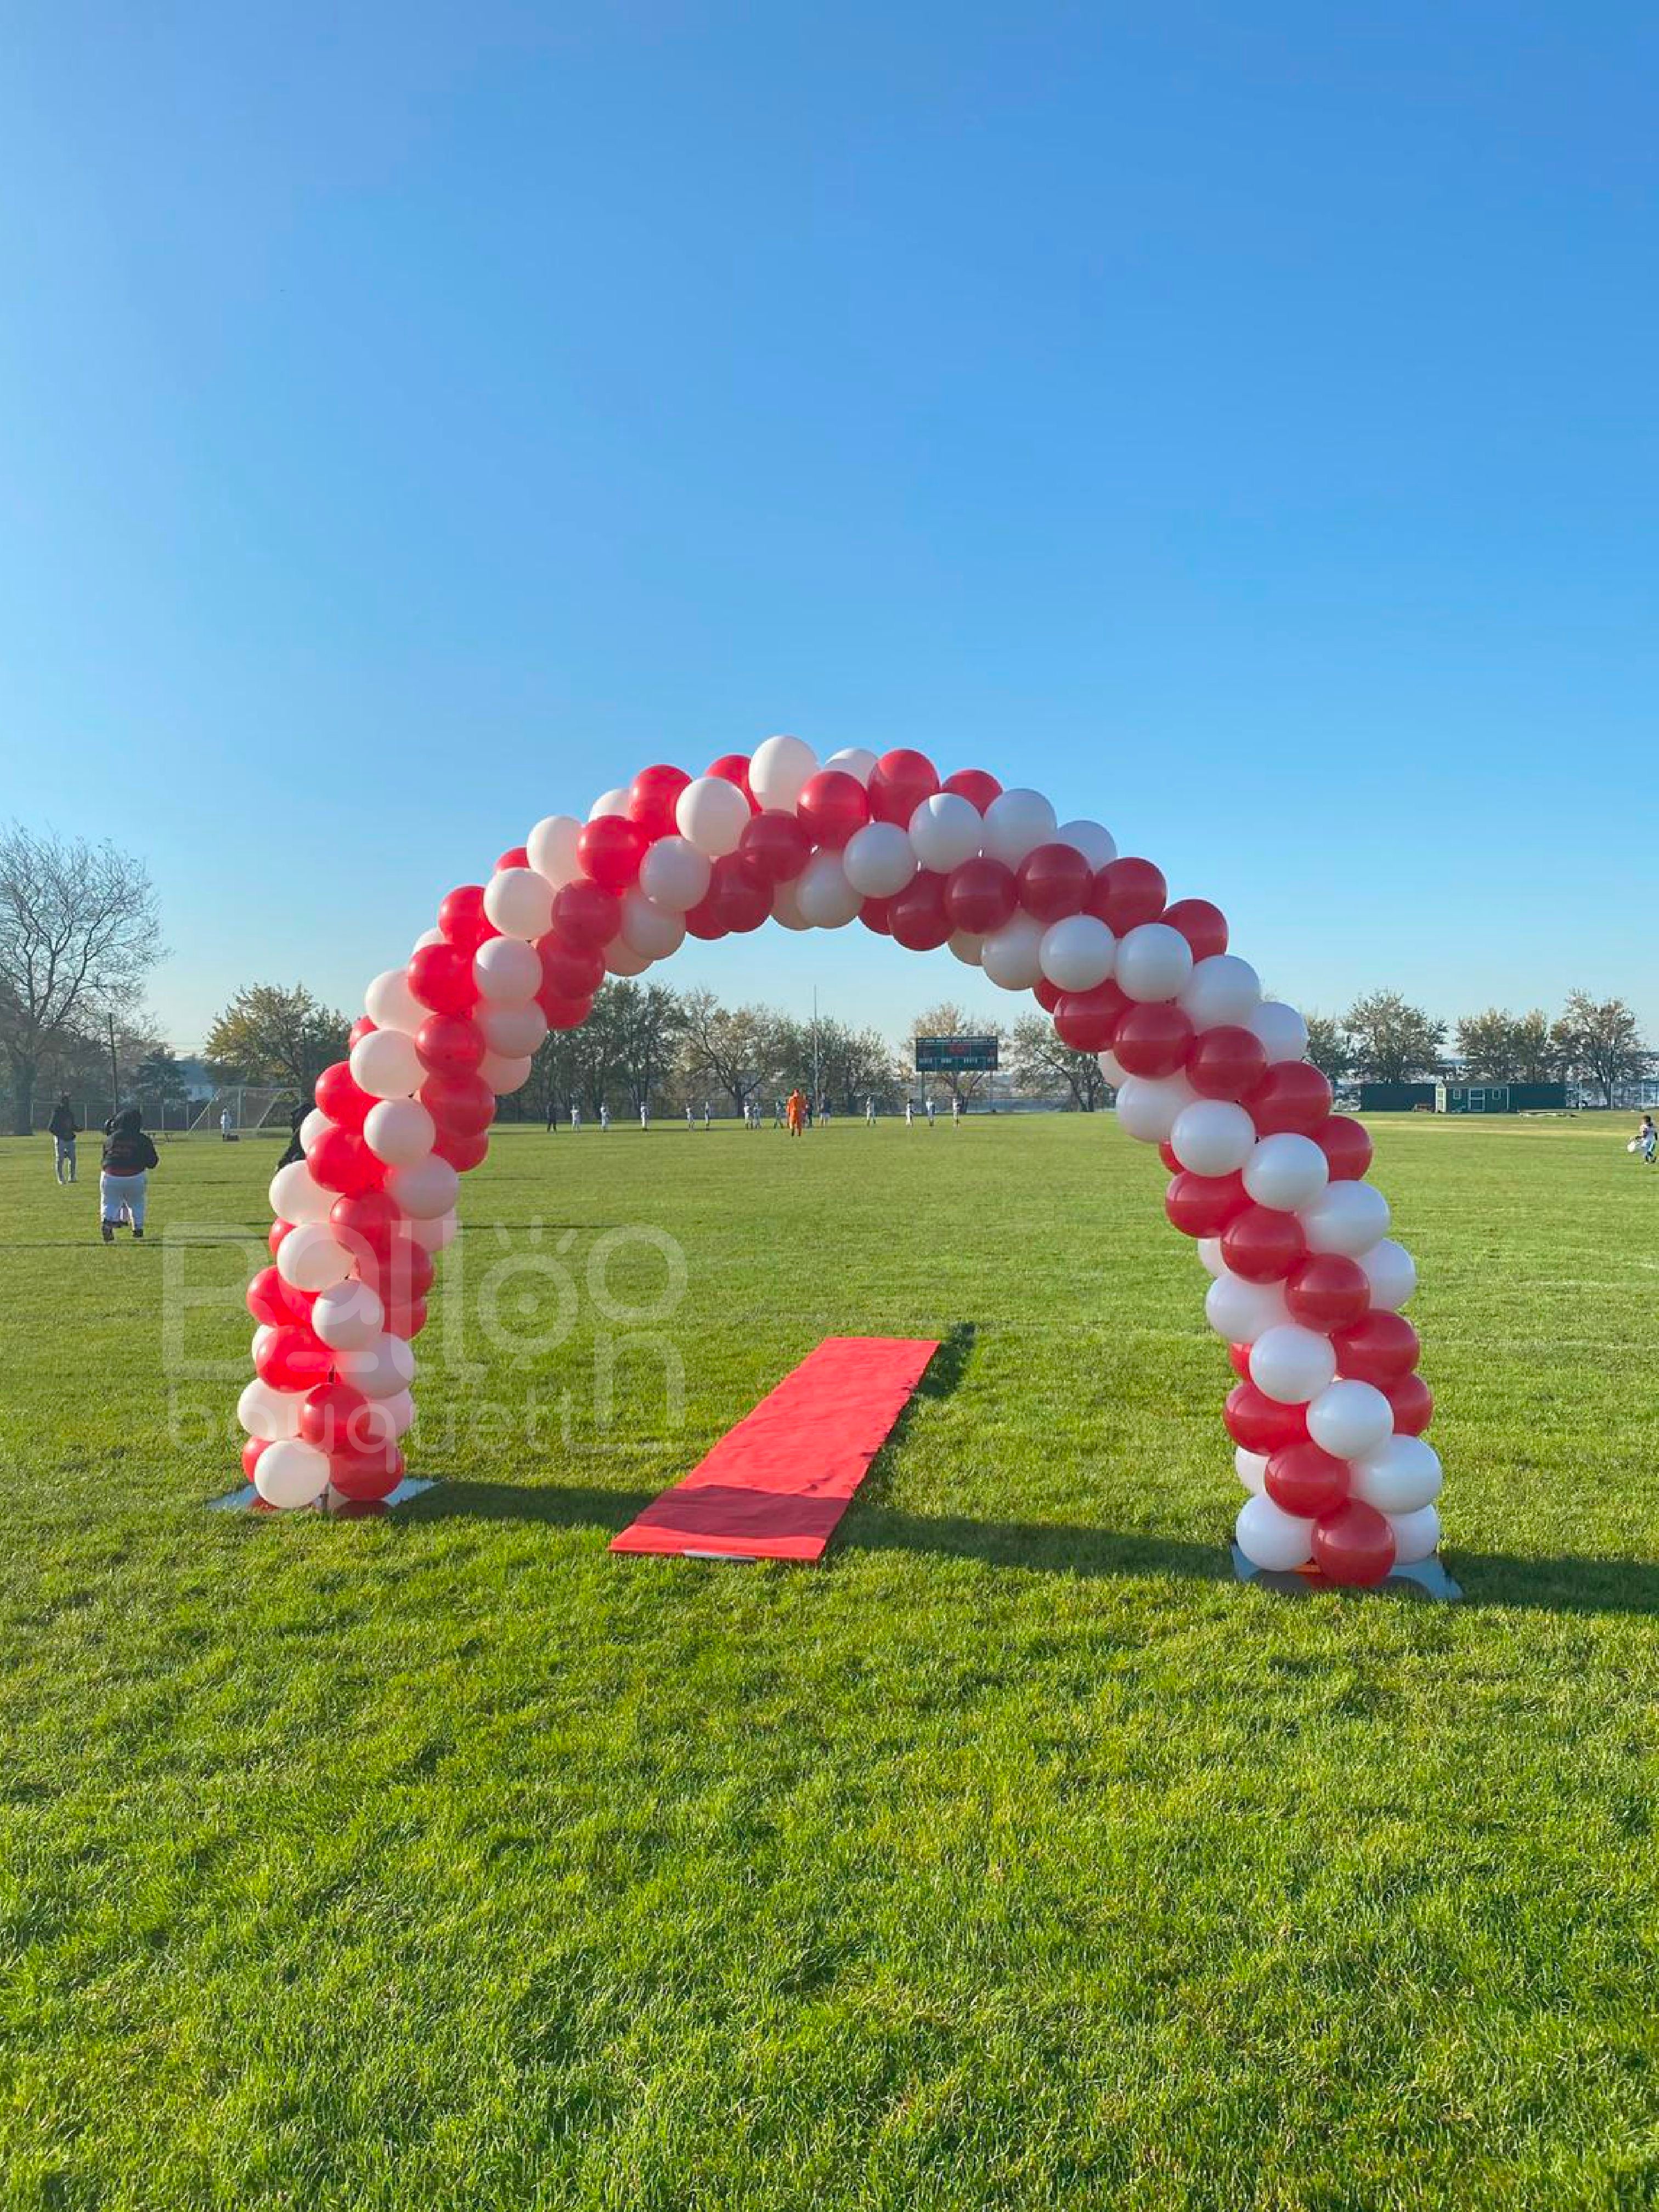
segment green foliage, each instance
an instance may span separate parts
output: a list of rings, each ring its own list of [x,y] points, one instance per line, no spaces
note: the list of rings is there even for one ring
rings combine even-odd
[[[1562,1015],[1552,1032],[1552,1042],[1561,1058],[1580,1079],[1599,1085],[1607,1103],[1611,1104],[1614,1085],[1644,1074],[1650,1060],[1635,1012],[1620,998],[1596,1002],[1590,994],[1581,990],[1570,994]]]
[[[1340,1019],[1348,1038],[1354,1072],[1368,1079],[1382,1082],[1404,1082],[1433,1074],[1444,1036],[1444,1025],[1394,991],[1377,991],[1356,1000]]]
[[[350,1023],[347,1015],[327,1008],[301,984],[291,988],[262,984],[241,991],[216,1018],[204,1045],[205,1058],[222,1071],[226,1080],[282,1085],[299,1093],[307,1092],[324,1067],[344,1056]]]

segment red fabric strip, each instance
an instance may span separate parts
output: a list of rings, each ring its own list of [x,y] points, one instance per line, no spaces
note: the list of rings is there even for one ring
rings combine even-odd
[[[611,1545],[611,1551],[817,1560],[938,1347],[938,1340],[832,1338],[824,1340],[709,1452],[696,1468],[647,1507]]]

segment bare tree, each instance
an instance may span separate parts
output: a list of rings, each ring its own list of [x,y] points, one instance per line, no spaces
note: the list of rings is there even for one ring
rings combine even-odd
[[[740,1115],[746,1103],[775,1071],[778,1059],[778,1021],[772,1011],[758,1006],[726,1009],[708,989],[691,992],[681,1000],[686,1067],[691,1073],[710,1079],[729,1096]]]
[[[994,1022],[975,1024],[957,1002],[945,1001],[918,1014],[912,1022],[911,1038],[962,1035],[995,1036],[1000,1042],[1004,1034]],[[953,1098],[966,1102],[990,1086],[989,1072],[941,1068],[931,1079],[943,1083]]]
[[[1601,1089],[1606,1106],[1612,1107],[1614,1084],[1643,1075],[1650,1059],[1634,1012],[1620,999],[1598,1002],[1581,989],[1569,994],[1562,1016],[1552,1030],[1552,1042],[1577,1078],[1592,1081]]]
[[[66,841],[13,823],[0,830],[0,1040],[10,1069],[15,1133],[30,1132],[33,1096],[41,1063],[51,1049],[110,1013],[125,1011],[161,955],[155,892],[143,864],[106,842],[95,848],[83,840]]]
[[[1048,1014],[1035,1012],[1018,1018],[1012,1032],[1011,1070],[1015,1087],[1027,1096],[1048,1097],[1063,1085],[1078,1111],[1095,1112],[1110,1087],[1096,1054],[1070,1047],[1058,1036]]]

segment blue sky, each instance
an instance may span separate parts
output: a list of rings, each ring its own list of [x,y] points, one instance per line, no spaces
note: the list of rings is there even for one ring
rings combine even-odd
[[[1628,6],[1158,7],[787,5],[762,7],[10,9],[0,65],[0,812],[125,844],[150,861],[173,950],[152,1000],[181,1047],[242,982],[300,977],[343,1004],[540,814],[572,809],[654,758],[690,766],[789,728],[820,745],[907,744],[1045,789],[1230,912],[1237,945],[1285,996],[1329,1011],[1368,986],[1397,984],[1449,1016],[1492,1002],[1553,1005],[1575,983],[1627,995],[1659,1034],[1652,939],[1659,465],[1655,101],[1659,19]],[[848,932],[802,940],[775,931],[682,955],[664,975],[903,1026],[940,994],[1012,1011],[969,970]]]

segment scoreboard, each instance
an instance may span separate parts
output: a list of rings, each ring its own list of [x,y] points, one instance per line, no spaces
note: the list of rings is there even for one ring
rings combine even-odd
[[[995,1071],[998,1067],[998,1039],[995,1035],[932,1036],[915,1038],[915,1066],[916,1072],[942,1073]]]

